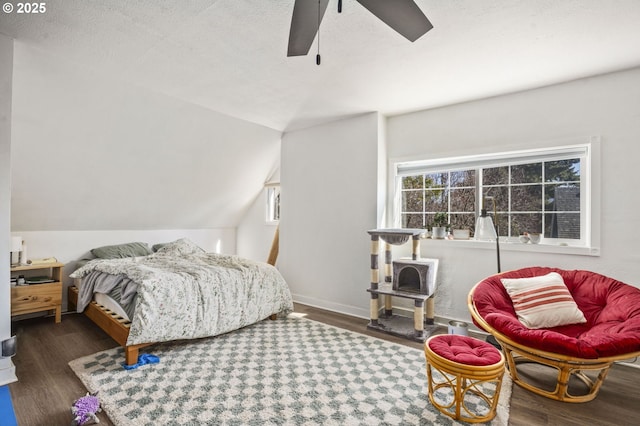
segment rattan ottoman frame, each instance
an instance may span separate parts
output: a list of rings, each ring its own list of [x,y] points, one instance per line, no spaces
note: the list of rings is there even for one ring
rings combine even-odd
[[[488,365],[471,365],[458,362],[448,359],[434,352],[429,345],[430,341],[443,337],[439,335],[429,338],[425,343],[424,348],[425,352],[429,399],[434,406],[444,414],[454,419],[470,423],[488,422],[495,417],[505,368],[505,357],[499,350],[494,349],[500,356],[500,360],[496,363]],[[488,410],[484,413],[477,413],[466,405],[466,398],[472,394],[480,398],[487,404]],[[435,395],[439,390],[453,393],[453,398],[449,403],[437,401]],[[481,384],[494,383],[493,394],[488,394],[480,388]],[[433,369],[437,370],[443,377],[443,381],[437,381],[433,373]]]

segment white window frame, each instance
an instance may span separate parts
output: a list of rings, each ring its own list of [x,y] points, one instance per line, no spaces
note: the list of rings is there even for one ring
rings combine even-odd
[[[266,204],[266,210],[265,223],[269,225],[275,225],[279,224],[280,214],[280,183],[269,183],[265,184]]]
[[[536,143],[541,148],[472,155],[439,156],[428,159],[390,161],[393,184],[392,210],[393,214],[392,226],[401,228],[401,199],[402,177],[433,172],[455,171],[483,167],[490,167],[530,163],[540,161],[551,161],[569,156],[582,157],[580,178],[581,196],[581,240],[564,240],[556,238],[544,240],[539,245],[521,244],[515,236],[508,239],[501,237],[500,242],[509,243],[507,249],[521,250],[525,249],[544,252],[576,254],[598,256],[600,251],[600,138],[595,136],[588,138],[573,139],[562,144]],[[486,245],[488,242],[474,241],[455,241],[453,242],[471,245]],[[483,202],[479,198],[476,202],[478,210]],[[481,198],[480,190],[476,197]],[[493,209],[487,205],[488,210]]]

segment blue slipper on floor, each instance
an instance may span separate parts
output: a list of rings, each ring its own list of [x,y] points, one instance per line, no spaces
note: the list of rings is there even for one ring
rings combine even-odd
[[[127,365],[126,363],[122,363],[124,369],[129,370],[135,369],[142,365],[159,363],[159,357],[151,354],[144,353],[139,355],[137,364]]]

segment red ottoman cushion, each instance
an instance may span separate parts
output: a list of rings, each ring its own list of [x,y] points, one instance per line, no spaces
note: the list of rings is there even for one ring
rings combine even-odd
[[[435,336],[429,340],[428,345],[430,350],[441,357],[451,361],[466,365],[477,366],[486,366],[495,364],[501,361],[501,356],[499,352],[495,347],[488,343],[472,337],[452,334],[450,335],[443,335]]]

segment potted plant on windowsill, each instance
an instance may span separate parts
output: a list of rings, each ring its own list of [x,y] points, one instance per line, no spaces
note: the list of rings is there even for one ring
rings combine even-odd
[[[432,239],[445,239],[448,226],[448,221],[447,214],[443,212],[439,212],[435,214],[433,221],[432,234]]]

